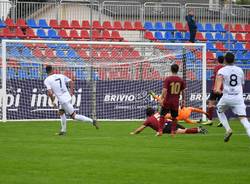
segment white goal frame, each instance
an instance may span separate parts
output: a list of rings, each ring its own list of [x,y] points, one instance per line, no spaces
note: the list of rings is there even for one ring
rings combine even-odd
[[[40,44],[38,43],[45,44],[87,44],[92,45],[96,44],[111,45],[124,45],[145,46],[195,46],[202,47],[202,80],[202,107],[203,111],[206,111],[206,102],[207,98],[206,83],[207,83],[206,78],[206,44],[204,43],[163,43],[141,42],[118,42],[96,41],[65,41],[43,40],[17,40],[3,39],[2,42],[2,78],[1,80],[2,84],[2,88],[0,89],[1,95],[0,94],[0,99],[2,103],[2,119],[0,119],[0,121],[5,122],[7,121],[7,87],[7,83],[6,85],[7,79],[7,57],[6,53],[7,49],[7,44],[9,43],[16,44],[14,43]],[[44,119],[35,119],[35,121],[39,121],[43,120],[44,122]],[[205,122],[206,118],[205,115],[203,115],[203,119]],[[23,121],[31,121],[31,119],[27,119],[29,120],[20,120]],[[128,121],[124,119],[119,121]],[[17,120],[8,120],[11,121],[19,121]],[[47,121],[51,121],[51,118],[50,120]]]

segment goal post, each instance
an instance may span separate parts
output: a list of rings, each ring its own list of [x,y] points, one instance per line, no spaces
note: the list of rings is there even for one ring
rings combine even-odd
[[[147,106],[157,107],[158,103],[154,101],[148,93],[152,91],[160,95],[164,78],[170,74],[170,66],[174,63],[179,64],[180,68],[179,75],[185,79],[187,84],[187,91],[186,98],[187,106],[192,106],[201,108],[206,112],[206,44],[202,43],[168,43],[134,42],[68,41],[42,40],[2,40],[1,65],[2,63],[1,76],[1,102],[0,117],[3,122],[11,120],[51,120],[59,118],[49,99],[46,94],[46,90],[43,82],[46,77],[45,70],[45,65],[52,65],[57,73],[61,73],[71,78],[75,84],[75,89],[72,101],[76,112],[99,119],[108,120],[128,120],[143,119],[145,116],[145,110]],[[193,115],[192,118],[198,119],[206,117],[199,115]],[[199,96],[198,100],[192,96]]]

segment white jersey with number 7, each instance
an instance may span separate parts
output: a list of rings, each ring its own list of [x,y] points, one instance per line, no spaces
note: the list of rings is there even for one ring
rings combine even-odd
[[[67,88],[66,83],[70,82],[72,80],[70,79],[64,75],[60,74],[54,74],[49,76],[44,80],[45,87],[46,85],[47,90],[49,90],[51,89],[57,98],[61,105],[62,104],[69,102],[71,100],[71,96]]]
[[[217,75],[222,76],[223,78],[223,95],[243,95],[243,92],[242,85],[244,85],[244,73],[242,69],[241,68],[234,65],[227,65],[219,70]]]

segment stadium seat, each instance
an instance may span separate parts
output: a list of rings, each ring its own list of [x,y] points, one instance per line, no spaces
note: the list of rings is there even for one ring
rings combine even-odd
[[[70,38],[67,33],[66,30],[62,30],[64,29],[60,30],[59,30],[58,34],[61,38],[65,39],[69,39]]]
[[[98,20],[94,20],[92,25],[93,29],[101,30],[105,29],[103,27]]]
[[[246,48],[249,52],[250,50],[250,42],[247,42],[245,46],[245,50]]]
[[[72,20],[71,23],[71,27],[74,29],[81,29],[81,28],[80,24],[78,20]]]
[[[33,57],[32,53],[30,49],[26,47],[25,46],[22,50],[21,55],[27,58],[29,58]]]
[[[237,42],[236,44],[235,42],[235,50],[238,51],[246,51],[246,49],[244,48],[242,43],[241,42]]]
[[[89,54],[93,54],[89,56],[93,57],[95,59],[101,59],[97,51],[95,50],[91,50],[93,51]]]
[[[10,28],[16,28],[17,26],[12,19],[8,18],[5,20],[5,22],[6,26]]]
[[[111,39],[111,36],[108,30],[103,30],[102,35],[103,39],[107,40]]]
[[[90,57],[85,50],[82,49],[78,51],[78,55],[82,58],[85,59],[89,59]]]
[[[39,23],[39,27],[45,29],[49,29],[52,27],[48,26],[48,25],[45,19],[40,19],[38,25]]]
[[[85,29],[90,29],[90,24],[88,20],[83,20],[82,23],[82,27],[80,28]]]
[[[66,29],[72,29],[72,28],[69,24],[68,20],[61,20],[60,23],[60,27]]]
[[[244,42],[246,40],[242,37],[244,36],[240,33],[236,33],[235,37],[237,41]]]
[[[124,29],[127,30],[135,30],[135,29],[130,21],[125,21],[124,24]]]
[[[123,59],[124,59],[121,54],[122,53],[115,51],[117,50],[112,50],[111,52],[111,56],[110,57],[118,61],[122,60]],[[127,59],[126,57],[125,59]]]
[[[154,37],[158,40],[165,40],[165,39],[160,31],[156,31],[154,36],[156,36]],[[167,33],[167,32],[166,31],[166,33]]]
[[[183,36],[181,32],[176,32],[175,35],[175,40],[178,41],[183,41],[184,40]]]
[[[46,34],[44,30],[42,29],[38,29],[36,33],[38,37],[43,38],[49,38]]]
[[[232,24],[225,24],[225,26],[224,26],[226,31],[230,32],[228,31],[232,32],[236,32],[235,31]]]
[[[69,59],[80,59],[79,55],[78,55],[74,49],[69,49],[66,54],[66,57]]]
[[[199,41],[206,41],[206,38],[203,37],[202,33],[198,32],[197,31],[195,39]]]
[[[60,38],[57,34],[57,32],[53,29],[49,29],[48,32],[48,37],[54,39],[59,39]]]
[[[44,56],[40,48],[37,47],[33,49],[32,52],[32,53],[35,57],[40,58],[44,57]]]
[[[230,40],[232,42],[236,41],[232,34],[232,33],[227,32],[225,35],[224,39],[227,41]]]
[[[123,30],[123,29],[122,25],[120,21],[114,21],[113,26],[114,29],[117,30]]]
[[[10,31],[10,29],[6,27],[7,28],[3,28],[2,31],[2,37],[7,38],[12,38],[16,37],[14,33],[15,32]]]
[[[6,27],[6,25],[0,18],[0,28],[2,28]]]
[[[80,68],[79,69],[77,68],[75,72],[75,75],[76,79],[77,79],[81,80],[86,79],[87,75],[86,71],[85,71]]]
[[[162,22],[156,22],[154,28],[158,31],[166,31],[166,29],[162,24]]]
[[[152,41],[156,40],[157,39],[153,36],[152,32],[146,31],[144,35],[144,38]]]
[[[245,58],[242,52],[236,52],[235,57],[235,58],[236,61],[241,60],[239,61],[245,60]]]
[[[209,51],[208,52],[207,50],[206,55],[207,60],[214,60],[215,59],[213,53]]]
[[[26,28],[26,34],[27,38],[37,38],[37,37],[34,32],[33,29],[28,28],[27,30]]]
[[[207,45],[207,49],[210,51],[215,52],[217,51],[217,47],[216,49],[213,44],[214,43],[208,42],[205,44]]]
[[[111,37],[112,39],[121,41],[122,39],[123,41],[123,37],[121,37],[118,31],[114,30],[113,32],[112,30]]]
[[[16,47],[12,47],[8,53],[6,54],[10,54],[10,56],[18,58],[19,57],[21,57],[21,54],[20,54],[18,49]]]
[[[216,40],[213,36],[211,32],[207,32],[205,35],[205,38],[209,41],[216,41]]]
[[[227,31],[223,28],[222,24],[218,23],[215,25],[215,30],[219,32],[225,32]]]
[[[140,31],[144,31],[145,29],[143,27],[141,22],[140,21],[136,21],[135,20],[134,25],[135,30]]]
[[[51,19],[49,25],[51,27],[55,29],[61,29],[61,26],[59,25],[57,20],[53,19]]]
[[[202,24],[201,23],[197,23],[197,30],[200,32],[205,32],[205,30]]]
[[[250,24],[246,24],[244,27],[244,31],[248,33],[250,33]]]
[[[224,55],[223,52],[218,51],[217,53],[216,51],[216,58],[220,57],[218,56],[223,56]]]
[[[170,22],[166,22],[165,25],[165,30],[168,31],[174,31],[177,29],[174,28],[172,23]]]
[[[246,33],[248,34],[245,34],[245,40],[246,42],[250,42],[250,33]]]
[[[250,59],[250,52],[247,52],[244,57],[244,60],[247,60],[249,63]]]
[[[216,30],[214,30],[214,28],[212,24],[210,23],[206,23],[205,26],[205,31],[210,32],[216,32]]]
[[[190,32],[185,32],[184,40],[187,41],[190,39]]]
[[[235,32],[239,33],[244,32],[244,30],[241,24],[235,24],[235,29],[234,27]]]
[[[107,59],[110,59],[110,56],[108,52],[106,51],[108,50],[101,50],[100,54],[100,58],[105,59],[103,60]]]
[[[225,47],[228,51],[236,51],[236,50],[233,44],[231,43],[227,43],[226,42]]]
[[[27,25],[31,28],[39,28],[39,27],[34,19],[28,19],[27,21]]]
[[[151,31],[156,30],[153,26],[152,22],[146,21],[144,24],[144,28],[147,30]]]
[[[63,50],[59,49],[57,49],[56,52],[56,57],[62,58],[62,59],[67,57],[64,52]]]
[[[216,48],[221,51],[225,51],[228,50],[224,47],[223,43],[219,42],[216,43]]]
[[[22,28],[16,28],[14,35],[15,33],[15,37],[22,38],[26,38],[27,37],[21,29]],[[25,30],[25,32],[26,32],[26,31]]]
[[[184,27],[182,23],[178,22],[175,24],[175,26],[176,30],[182,32],[186,32],[187,31],[186,27]]]
[[[27,28],[28,26],[25,21],[24,19],[17,19],[16,23],[17,27],[22,28]]]
[[[104,21],[103,24],[103,28],[109,30],[113,30],[113,28],[110,21]]]
[[[176,40],[175,39],[173,35],[172,32],[165,32],[165,40],[170,41]]]
[[[27,70],[22,69],[18,69],[17,74],[18,74],[17,77],[21,79],[28,79],[29,78]]]
[[[70,30],[70,36],[69,34],[70,38],[77,39],[81,39],[81,37],[78,33],[77,30],[74,29]]]
[[[217,32],[215,35],[215,40],[218,41],[226,41],[226,40],[220,32]]]
[[[81,38],[84,39],[90,39],[90,36],[87,30],[81,30]]]
[[[99,40],[103,39],[101,35],[99,30],[93,30],[92,33],[92,38],[95,40]]]

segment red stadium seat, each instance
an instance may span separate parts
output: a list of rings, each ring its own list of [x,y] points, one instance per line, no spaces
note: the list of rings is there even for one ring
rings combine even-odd
[[[27,28],[28,27],[24,19],[17,19],[16,25],[21,28]]]
[[[245,49],[247,49],[249,52],[250,50],[250,42],[248,42],[247,44],[246,42]]]
[[[13,21],[13,20],[9,18],[8,17],[5,21],[6,26],[10,28],[16,28],[17,26]]]
[[[112,39],[119,40],[123,40],[123,37],[121,37],[118,31],[112,31],[111,36]]]
[[[139,21],[136,21],[134,24],[134,26],[135,30],[142,31],[146,30],[145,29],[142,25],[143,24]]]
[[[84,39],[90,39],[90,36],[87,30],[81,30],[81,38]]]
[[[94,40],[98,40],[103,39],[101,35],[99,30],[93,30],[92,33],[92,37]]]
[[[71,23],[71,27],[74,29],[81,29],[81,28],[80,24],[78,20],[72,20]]]
[[[85,59],[89,59],[90,57],[85,50],[82,49],[78,51],[78,55],[82,58]]]
[[[144,35],[144,38],[152,41],[156,40],[157,39],[153,36],[152,32],[146,31]]]
[[[117,50],[112,50],[111,53],[111,58],[118,61],[122,60],[123,58],[120,53],[120,52],[115,51]]]
[[[242,32],[244,32],[244,30],[241,24],[235,24],[235,30],[234,28],[235,32],[241,33]]]
[[[109,52],[108,54],[107,50],[102,50],[100,53],[100,58],[105,59],[109,59],[110,57]]]
[[[246,42],[250,42],[250,33],[247,33],[245,36],[245,40]]]
[[[82,37],[78,34],[77,30],[74,30],[74,29],[70,31],[70,37],[74,39],[79,39]]]
[[[55,58],[56,57],[52,49],[46,48],[45,51],[45,56],[49,58]]]
[[[69,44],[70,47],[74,49],[79,49],[79,45],[77,44]]]
[[[62,30],[64,29],[60,30],[59,30],[58,34],[61,38],[68,39],[70,38],[67,33],[66,30]]]
[[[59,25],[57,20],[55,19],[51,19],[49,24],[50,26],[51,27],[55,29],[61,29],[60,25]]]
[[[111,36],[108,30],[104,30],[102,33],[102,37],[105,39],[111,39]]]
[[[206,41],[206,40],[202,34],[203,33],[197,32],[196,36],[196,40],[202,41]]]
[[[113,28],[110,22],[111,21],[104,21],[103,24],[103,28],[109,30],[113,30]]]
[[[224,29],[225,27],[226,32],[227,30],[228,32],[230,27],[230,32],[235,32],[235,29],[234,29],[232,24],[225,24]]]
[[[123,30],[123,29],[122,25],[120,21],[114,21],[113,28],[116,30]]]
[[[90,24],[88,20],[83,20],[82,23],[82,27],[80,28],[85,29],[90,29]]]
[[[15,32],[15,36],[19,38],[26,38],[27,37],[21,29],[22,28],[16,28]]]
[[[208,51],[207,50],[206,56],[207,60],[214,60],[215,58],[212,52]]]
[[[32,50],[32,53],[35,57],[40,58],[44,57],[43,53],[42,53],[41,49],[40,49],[36,47],[36,48]]]
[[[135,28],[133,27],[131,22],[129,21],[125,21],[124,24],[124,29],[127,30],[135,30]]]
[[[244,28],[245,28],[245,32],[250,33],[250,24],[246,24]]]
[[[216,43],[216,48],[221,51],[225,51],[228,50],[224,47],[223,43],[219,42]]]
[[[183,25],[183,24],[179,22],[178,21],[175,25],[176,30],[182,32],[186,32],[187,30]]]
[[[60,23],[61,28],[67,29],[71,29],[73,28],[69,25],[68,20],[61,20]]]
[[[94,29],[103,30],[104,29],[100,23],[100,22],[96,20],[94,21],[93,22],[93,26],[92,24],[93,28]]]
[[[97,51],[96,50],[92,50],[92,57],[95,59],[101,59]]]
[[[236,33],[235,37],[236,39],[237,40],[241,42],[244,42],[246,40],[242,37],[244,36],[240,33]]]
[[[26,30],[26,34],[27,38],[37,38],[37,37],[34,32],[33,29],[29,28],[27,29]]]
[[[11,32],[9,28],[3,28],[2,32],[2,36],[6,38],[12,38],[16,37],[14,33],[12,31]]]

